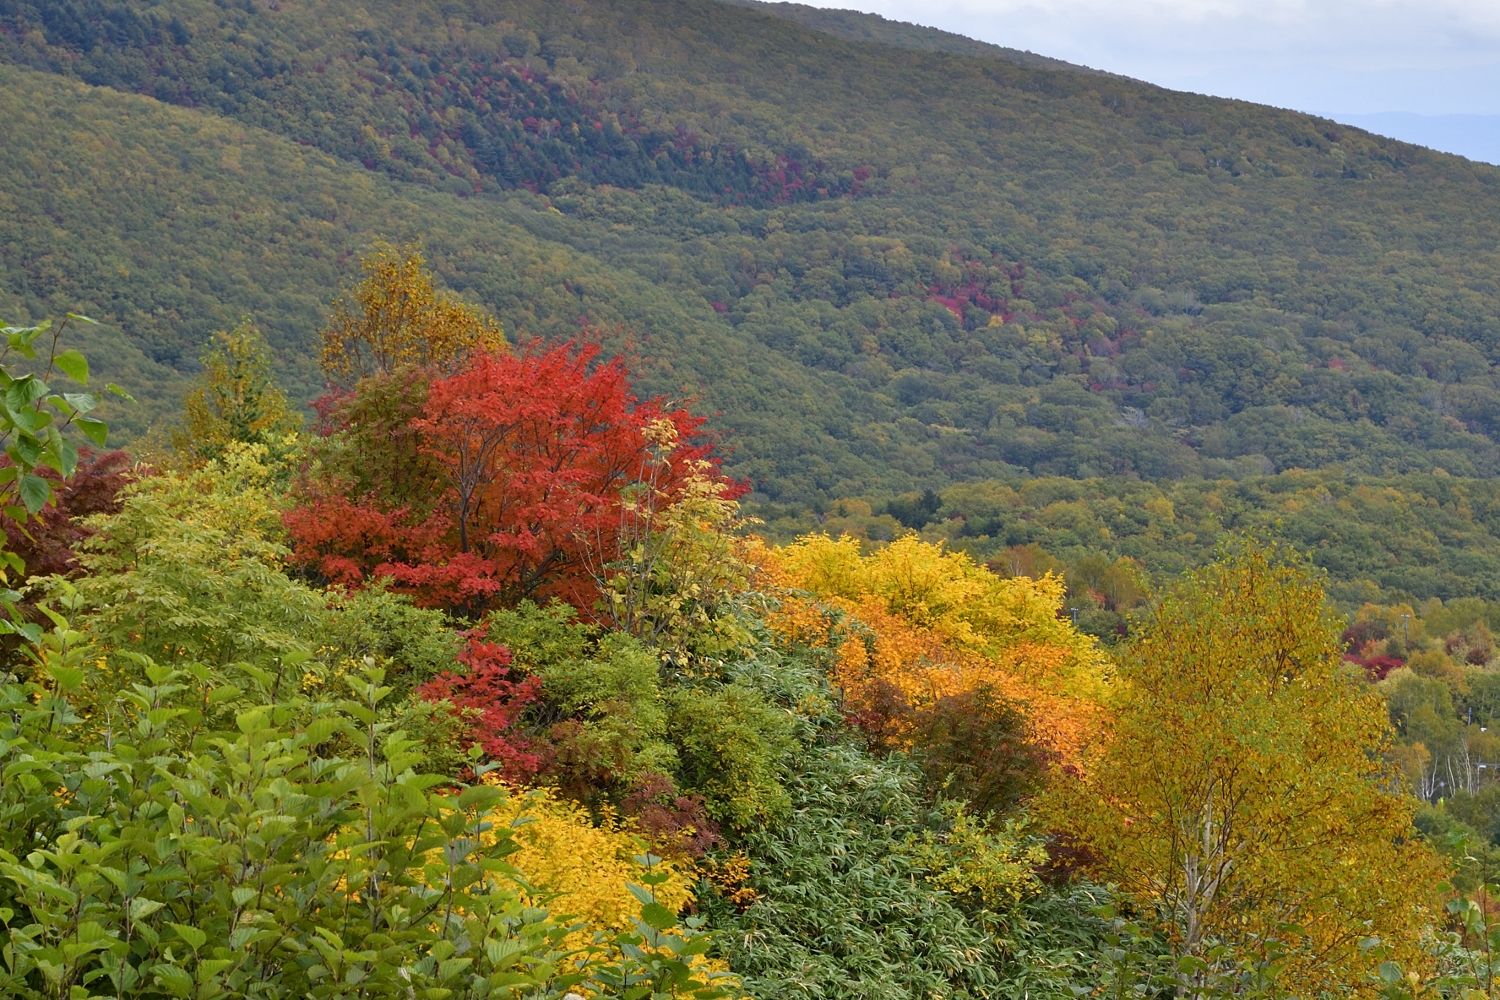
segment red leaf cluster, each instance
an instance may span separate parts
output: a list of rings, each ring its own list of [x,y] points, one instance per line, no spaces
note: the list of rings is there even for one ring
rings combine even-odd
[[[622,802],[622,811],[635,820],[636,825],[652,843],[672,846],[697,859],[724,842],[720,829],[708,816],[704,798],[697,794],[682,794],[671,777],[657,773],[643,775],[630,790]]]
[[[471,721],[470,736],[490,760],[501,764],[501,775],[508,781],[517,784],[525,783],[537,773],[541,759],[515,727],[524,711],[540,697],[541,683],[538,677],[519,674],[512,669],[512,654],[504,645],[487,641],[487,627],[482,625],[465,633],[466,644],[458,659],[465,669],[463,673],[445,672],[417,688],[417,694],[429,702],[448,701]]]
[[[1352,652],[1346,652],[1343,657],[1345,661],[1359,666],[1371,681],[1377,682],[1384,679],[1391,673],[1405,666],[1406,661],[1400,657],[1385,655],[1362,656]]]
[[[617,556],[625,489],[648,478],[669,493],[710,450],[701,435],[701,418],[657,400],[638,400],[631,392],[627,370],[619,360],[600,361],[598,347],[563,345],[546,350],[534,345],[515,354],[477,354],[455,375],[430,379],[422,402],[398,432],[386,436],[393,449],[416,447],[415,453],[394,464],[381,455],[360,455],[370,466],[420,470],[431,482],[404,485],[398,496],[375,480],[364,493],[332,480],[307,484],[301,503],[287,517],[295,561],[331,580],[354,586],[383,575],[422,604],[473,614],[528,597],[557,597],[587,611],[594,601],[597,571]],[[679,444],[663,456],[653,449],[647,430],[662,418],[673,423]],[[334,415],[359,412],[357,405],[347,404]],[[382,439],[372,437],[361,446],[379,449]]]
[[[71,573],[75,567],[77,546],[92,533],[79,519],[102,513],[112,513],[120,509],[119,493],[130,479],[132,460],[125,451],[83,452],[73,475],[64,481],[49,469],[39,469],[38,473],[52,480],[54,492],[51,500],[32,522],[22,525],[0,518],[6,548],[20,557],[25,566],[24,577]],[[8,458],[0,460],[0,464],[9,464]]]

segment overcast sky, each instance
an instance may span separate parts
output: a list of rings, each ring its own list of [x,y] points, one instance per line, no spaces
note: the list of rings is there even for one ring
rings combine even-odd
[[[822,7],[858,8],[899,20],[928,24],[980,39],[1132,76],[1165,86],[1325,114],[1361,114],[1392,111],[1425,114],[1500,114],[1500,0],[801,0]]]

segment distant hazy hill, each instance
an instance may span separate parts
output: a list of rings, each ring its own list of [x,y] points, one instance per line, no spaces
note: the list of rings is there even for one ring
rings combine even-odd
[[[653,391],[698,394],[736,445],[734,469],[772,499],[901,490],[1023,470],[1062,475],[1232,475],[1335,465],[1384,474],[1441,467],[1459,476],[1500,472],[1500,171],[1303,115],[1178,93],[896,23],[794,7],[763,9],[699,0],[492,0],[482,3],[226,0],[0,0],[1,105],[8,157],[0,173],[0,317],[78,305],[118,331],[101,357],[148,400],[136,422],[166,406],[212,330],[250,314],[268,329],[292,387],[305,397],[317,386],[309,351],[324,307],[375,237],[426,240],[443,280],[494,309],[513,332],[559,337],[589,325],[617,344],[633,338]]]
[[[1397,112],[1376,113],[1378,114],[1334,115],[1336,119],[1381,135],[1394,137],[1410,143],[1464,156],[1470,159],[1492,164],[1500,164],[1500,115],[1425,115]]]

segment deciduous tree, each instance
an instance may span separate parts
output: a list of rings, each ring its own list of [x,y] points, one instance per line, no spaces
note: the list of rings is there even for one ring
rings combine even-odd
[[[1341,667],[1340,624],[1327,612],[1320,583],[1310,572],[1276,552],[1246,548],[1190,576],[1163,600],[1142,636],[1129,649],[1122,672],[1126,688],[1109,747],[1087,776],[1053,789],[1048,809],[1061,831],[1089,851],[1100,874],[1117,882],[1155,911],[1185,963],[1179,994],[1193,995],[1213,940],[1228,944],[1238,956],[1281,956],[1280,983],[1300,996],[1364,983],[1385,956],[1417,963],[1417,939],[1432,917],[1425,909],[1439,873],[1436,859],[1413,838],[1412,801],[1398,794],[1385,753],[1391,736],[1381,699]]]
[[[387,374],[406,368],[454,370],[470,353],[500,351],[506,346],[500,323],[482,311],[437,291],[422,254],[413,248],[399,248],[381,243],[362,262],[365,279],[336,302],[330,319],[322,333],[321,362],[325,373],[333,382],[348,386],[371,374]]]
[[[354,584],[382,575],[426,604],[472,613],[532,596],[556,597],[588,610],[597,598],[597,583],[588,568],[614,563],[619,550],[621,513],[634,486],[650,481],[671,498],[692,475],[700,475],[710,450],[700,434],[701,420],[682,408],[634,397],[624,365],[617,360],[600,362],[595,346],[562,345],[550,348],[535,346],[514,354],[475,354],[457,373],[431,381],[417,416],[394,427],[387,438],[398,448],[415,447],[426,482],[413,481],[409,464],[401,476],[356,480],[353,470],[343,478],[310,483],[301,503],[288,519],[298,561],[328,578]],[[648,434],[661,420],[672,424],[673,444],[663,453]],[[367,440],[360,452],[375,467],[383,464],[381,443]]]
[[[184,400],[182,425],[170,435],[174,452],[190,460],[200,462],[218,458],[234,442],[265,445],[276,451],[283,450],[285,440],[299,430],[301,422],[272,376],[269,350],[261,333],[247,321],[230,331],[216,333],[212,348],[203,356],[203,370]]]
[[[853,635],[839,645],[834,673],[851,716],[886,742],[910,748],[938,714],[984,690],[984,700],[1021,709],[1028,737],[1066,769],[1083,770],[1086,750],[1103,716],[1107,690],[1107,664],[1091,639],[1078,633],[1061,615],[1063,588],[1059,579],[1000,578],[962,555],[909,535],[865,556],[856,540],[815,534],[777,551],[768,559],[772,579],[786,588],[810,591],[858,621]]]

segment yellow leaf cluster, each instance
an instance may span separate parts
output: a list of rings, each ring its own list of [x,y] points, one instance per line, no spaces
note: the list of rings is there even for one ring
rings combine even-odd
[[[789,643],[820,649],[828,648],[838,643],[836,627],[825,605],[815,600],[787,593],[775,607],[766,613],[765,620],[769,628],[778,636]]]
[[[371,374],[386,374],[408,367],[451,369],[473,353],[501,351],[507,344],[499,322],[477,308],[438,293],[423,256],[413,249],[380,244],[362,263],[364,281],[335,303],[329,322],[322,332],[320,360],[325,373],[336,382],[351,383]]]
[[[584,808],[549,791],[541,790],[505,798],[489,817],[496,828],[512,828],[517,850],[506,858],[537,889],[539,898],[553,914],[577,921],[581,926],[567,939],[569,947],[585,949],[597,931],[628,930],[631,918],[640,912],[640,904],[627,887],[640,882],[642,869],[635,859],[650,854],[646,841],[609,815],[596,825]],[[677,913],[694,901],[693,887],[697,876],[692,867],[679,859],[657,860],[657,871],[669,877],[654,889],[658,903]]]
[[[770,618],[772,628],[787,638],[814,646],[838,643],[836,633],[817,601],[852,616],[865,631],[838,644],[833,674],[853,712],[865,712],[893,690],[918,711],[940,699],[986,687],[1024,708],[1032,737],[1067,769],[1082,770],[1103,722],[1109,687],[1109,663],[1091,640],[1062,618],[1063,586],[1055,577],[1003,579],[965,556],[909,535],[866,556],[856,539],[813,534],[767,555],[762,568],[770,582],[793,591]]]
[[[1275,941],[1283,950],[1279,983],[1295,995],[1375,995],[1375,988],[1349,990],[1352,984],[1373,983],[1374,968],[1383,958],[1421,966],[1420,935],[1431,920],[1430,903],[1441,869],[1432,852],[1412,836],[1412,802],[1397,793],[1385,752],[1391,734],[1380,696],[1350,680],[1341,664],[1340,623],[1329,615],[1315,577],[1258,551],[1248,551],[1194,575],[1161,603],[1150,625],[1126,653],[1112,739],[1083,780],[1055,786],[1041,805],[1057,829],[1088,850],[1098,872],[1153,907],[1181,952],[1194,955],[1214,940],[1230,943],[1241,954],[1268,954]]]
[[[737,909],[744,910],[759,900],[760,894],[750,883],[752,861],[744,852],[735,852],[724,857],[707,859],[703,874],[705,879],[713,884],[724,898],[730,901]]]

